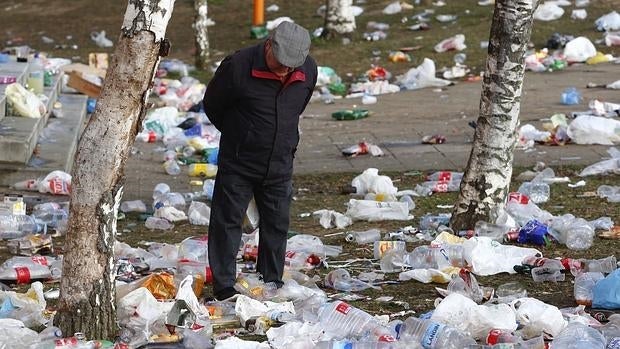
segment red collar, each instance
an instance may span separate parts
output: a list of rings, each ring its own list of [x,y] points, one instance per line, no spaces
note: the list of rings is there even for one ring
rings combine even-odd
[[[265,71],[256,69],[252,69],[251,73],[253,77],[258,78],[274,80],[281,81],[280,77],[274,73],[270,71]],[[295,70],[289,74],[288,79],[284,83],[284,87],[285,87],[296,81],[306,81],[306,76],[304,72],[300,70]]]

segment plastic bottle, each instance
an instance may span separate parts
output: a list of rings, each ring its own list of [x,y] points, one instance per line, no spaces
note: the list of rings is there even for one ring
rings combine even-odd
[[[392,250],[385,253],[379,262],[381,271],[388,273],[398,272],[403,271],[404,268],[409,266],[408,256],[405,251],[399,250]]]
[[[475,302],[478,303],[482,302],[484,296],[484,292],[478,283],[474,275],[466,269],[461,269],[458,276],[451,279],[447,287],[447,291],[451,293],[459,293],[471,299]]]
[[[567,105],[572,105],[579,104],[581,100],[581,95],[579,91],[574,87],[569,87],[562,92],[561,97],[561,103]]]
[[[565,274],[561,272],[565,268],[559,260],[550,259],[546,259],[541,266],[537,267],[531,269],[531,274],[534,281],[537,282],[553,281],[554,282],[561,281],[565,281]]]
[[[142,132],[141,132],[136,135],[136,139],[146,143],[154,143],[157,141],[161,139],[161,135],[152,130],[146,130]]]
[[[203,193],[207,198],[208,200],[212,200],[214,189],[215,184],[215,180],[211,179],[208,179],[203,182]]]
[[[474,231],[476,236],[481,236],[488,237],[496,241],[501,242],[505,240],[507,234],[512,228],[504,225],[493,224],[483,221],[479,221],[475,223]]]
[[[389,336],[390,330],[386,327],[382,326],[375,317],[343,301],[327,302],[320,308],[318,314],[319,322],[326,331],[336,334],[342,338],[346,338],[367,336],[372,339],[379,339],[385,336]]]
[[[44,69],[42,64],[41,59],[36,53],[33,61],[29,67],[29,73],[27,83],[30,89],[37,95],[44,94]]]
[[[176,160],[169,160],[165,162],[164,163],[163,168],[164,166],[165,171],[168,175],[175,176],[180,174],[181,170]]]
[[[50,227],[55,228],[58,226],[59,222],[66,221],[68,218],[68,210],[65,209],[60,205],[56,203],[52,203],[56,205],[50,205],[44,204],[35,206],[32,213],[32,217],[35,218],[36,222],[40,224],[44,224]]]
[[[4,267],[0,268],[0,281],[7,281],[13,283],[22,284],[29,283],[36,280],[45,280],[51,278],[51,274],[50,269],[46,266],[36,264],[26,266]]]
[[[200,262],[208,264],[208,238],[207,234],[202,236],[192,237],[187,238],[180,243],[178,251],[178,257],[180,260],[183,259]]]
[[[403,195],[399,200],[401,202],[403,202],[407,203],[409,210],[410,211],[414,210],[416,206],[414,201],[412,197],[409,195]]]
[[[449,225],[451,214],[437,214],[439,215],[426,214],[420,218],[419,229],[423,231],[426,230],[436,230],[439,225]]]
[[[566,238],[566,245],[569,249],[576,250],[585,250],[591,247],[593,243],[594,234],[595,234],[594,230],[585,219],[577,218],[570,223],[565,232]]]
[[[12,239],[19,238],[32,233],[36,233],[38,229],[37,225],[33,217],[26,215],[15,215],[4,212],[0,212],[0,239]]]
[[[318,349],[402,349],[417,349],[422,348],[419,344],[411,341],[407,342],[398,341],[396,342],[374,341],[359,341],[359,342],[347,340],[332,340],[330,341],[322,341],[317,343],[313,348]]]
[[[614,271],[618,268],[617,260],[615,256],[610,256],[600,259],[586,260],[582,260],[584,267],[584,271],[589,272],[599,272],[608,274]]]
[[[287,251],[285,254],[285,265],[292,269],[296,270],[303,269],[309,269],[321,263],[320,257],[314,254],[303,251]]]
[[[461,349],[466,348],[470,345],[475,345],[476,341],[472,338],[461,332],[455,328],[428,320],[423,320],[413,317],[406,319],[401,328],[399,340],[408,339],[414,339],[420,343],[424,349]]]
[[[196,164],[191,164],[189,167],[189,176],[196,177],[215,177],[215,176],[217,172],[218,166],[216,165],[205,163],[194,163]]]
[[[164,183],[159,183],[154,187],[153,194],[153,200],[156,200],[161,196],[170,192],[171,190],[168,184]]]
[[[603,274],[599,272],[586,272],[580,274],[575,277],[574,288],[574,296],[576,303],[580,305],[591,306],[593,298],[593,289],[596,283],[604,278]]]
[[[175,150],[166,150],[164,153],[163,157],[163,161],[176,160],[177,160],[177,154]]]
[[[276,294],[277,290],[277,286],[273,283],[265,283],[255,274],[240,274],[237,278],[236,282],[234,286],[235,290],[245,295],[254,299],[261,300],[271,299]]]
[[[152,217],[148,217],[145,223],[145,226],[150,229],[167,230],[171,230],[174,226],[174,225],[165,219],[161,218],[154,217],[150,216]]]
[[[406,250],[406,242],[402,241],[375,241],[373,246],[374,258],[378,259],[382,258],[385,253],[390,250],[394,249],[404,251]]]
[[[557,335],[551,343],[551,349],[605,349],[606,345],[606,340],[600,332],[593,328],[577,322],[572,322],[563,330]]]
[[[53,263],[62,259],[58,257],[48,256],[44,256],[37,255],[28,257],[22,256],[14,256],[2,263],[0,267],[5,268],[10,268],[22,266],[28,267],[29,266],[36,265],[49,266]]]
[[[380,229],[368,229],[370,230],[355,232],[350,232],[345,235],[345,240],[348,242],[352,242],[354,241],[359,244],[364,244],[374,242],[381,239]]]
[[[465,263],[463,257],[463,246],[461,245],[444,244],[439,246],[417,246],[409,255],[409,262],[411,267],[415,269],[443,269],[447,267],[463,267]]]
[[[131,201],[126,201],[122,202],[120,206],[120,210],[123,212],[138,212],[143,213],[147,210],[146,206],[143,201],[139,200],[135,200]]]
[[[597,192],[598,196],[602,198],[607,198],[607,201],[610,202],[615,203],[620,202],[620,186],[619,186],[602,185],[598,187]]]
[[[451,181],[427,181],[420,184],[420,186],[425,187],[429,189],[433,192],[441,193],[442,192],[457,192],[460,188],[460,180],[457,181],[453,180]]]
[[[518,190],[518,192],[522,193],[528,197],[531,201],[537,204],[547,202],[550,196],[550,189],[549,184],[542,182],[535,182],[526,182],[522,183]]]
[[[184,157],[188,158],[192,156],[196,153],[196,149],[193,147],[189,145],[183,148],[182,153]]]
[[[335,269],[326,274],[324,281],[325,286],[341,291],[350,292],[355,292],[363,290],[368,288],[372,288],[379,289],[379,288],[370,284],[357,279],[352,278],[347,270],[343,269]]]
[[[442,171],[438,171],[433,173],[426,176],[426,180],[429,181],[441,181],[439,182],[447,181],[445,182],[452,181],[459,181],[461,180],[463,176],[463,172]]]

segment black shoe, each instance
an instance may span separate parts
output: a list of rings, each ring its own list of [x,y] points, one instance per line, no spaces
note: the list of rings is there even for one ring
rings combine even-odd
[[[240,293],[232,287],[227,287],[214,294],[214,298],[215,300],[220,302],[229,301],[236,301],[237,297]]]

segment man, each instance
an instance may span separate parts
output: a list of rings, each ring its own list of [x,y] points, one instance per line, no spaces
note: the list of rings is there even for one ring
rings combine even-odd
[[[262,276],[264,282],[272,282],[281,287],[289,219],[289,209],[292,196],[292,181],[293,159],[299,139],[298,127],[299,117],[304,110],[312,94],[317,78],[316,62],[309,56],[310,36],[305,28],[290,22],[282,22],[265,42],[238,51],[223,60],[207,88],[203,101],[205,113],[221,133],[218,168],[213,196],[209,230],[208,250],[210,266],[213,274],[213,295],[216,300],[228,299],[237,293],[233,287],[236,281],[236,256],[239,248],[244,214],[253,195],[255,199],[260,216],[257,270]]]

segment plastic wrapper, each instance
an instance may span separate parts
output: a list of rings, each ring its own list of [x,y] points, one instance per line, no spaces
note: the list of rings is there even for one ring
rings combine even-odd
[[[563,318],[562,314],[558,308],[552,305],[547,304],[535,298],[520,298],[512,302],[511,306],[516,315],[517,320],[523,328],[521,330],[523,337],[527,339],[539,336],[543,333],[553,337],[558,335],[566,326],[566,322]]]
[[[13,83],[6,87],[5,93],[7,100],[7,115],[19,116],[31,118],[41,118],[46,112],[45,106],[35,94],[25,89],[20,83]]]
[[[361,200],[351,199],[348,204],[348,208],[345,214],[353,220],[365,220],[370,222],[388,220],[407,220],[410,218],[409,213],[409,207],[407,203],[403,202],[381,202],[370,200]]]
[[[571,122],[567,130],[568,135],[574,143],[581,144],[594,144],[609,145],[620,144],[620,121],[608,118],[589,115],[580,115]]]
[[[516,265],[520,265],[522,260],[527,256],[538,255],[542,255],[538,250],[531,248],[526,248],[509,245],[503,245],[487,237],[473,237],[463,243],[463,255],[468,264],[472,266],[472,272],[477,275],[492,275],[504,272],[515,274],[513,267]]]
[[[443,87],[452,84],[450,81],[442,79],[436,78],[436,70],[434,61],[424,57],[423,63],[417,67],[411,69],[404,74],[396,77],[396,83],[407,90],[414,90],[429,87]]]
[[[143,279],[141,283],[141,287],[146,288],[157,299],[162,300],[169,299],[173,299],[175,295],[177,290],[173,280],[173,275],[166,273],[155,273],[157,274],[152,274]]]
[[[209,225],[210,219],[210,214],[211,210],[209,206],[201,202],[193,201],[190,205],[188,212],[189,220],[191,224],[196,225]]]
[[[545,2],[539,5],[533,15],[534,19],[542,21],[552,21],[561,18],[564,13],[564,9],[559,6],[555,1],[548,1],[550,2]]]
[[[600,17],[595,21],[595,26],[598,31],[613,31],[620,30],[620,15],[615,11],[613,11]]]
[[[430,282],[439,283],[448,283],[451,279],[451,274],[441,271],[434,269],[414,269],[407,271],[401,272],[399,275],[399,280],[402,281],[415,280],[424,283],[432,283]]]
[[[333,227],[341,229],[348,226],[352,224],[351,218],[341,213],[331,210],[322,209],[317,211],[313,212],[313,216],[317,217],[322,227],[326,229],[333,228]]]
[[[465,44],[465,36],[462,34],[458,34],[454,36],[446,39],[437,44],[434,48],[436,52],[440,53],[453,50],[462,51],[467,47]]]
[[[120,325],[125,328],[125,333],[120,335],[129,341],[129,345],[133,347],[138,347],[148,342],[151,336],[161,334],[169,333],[165,326],[165,317],[174,303],[162,303],[158,302],[150,291],[144,287],[140,287],[120,299],[117,304],[117,317]]]
[[[611,155],[611,159],[601,161],[586,167],[579,174],[581,177],[593,175],[618,174],[620,174],[620,149],[613,147],[606,151]]]

